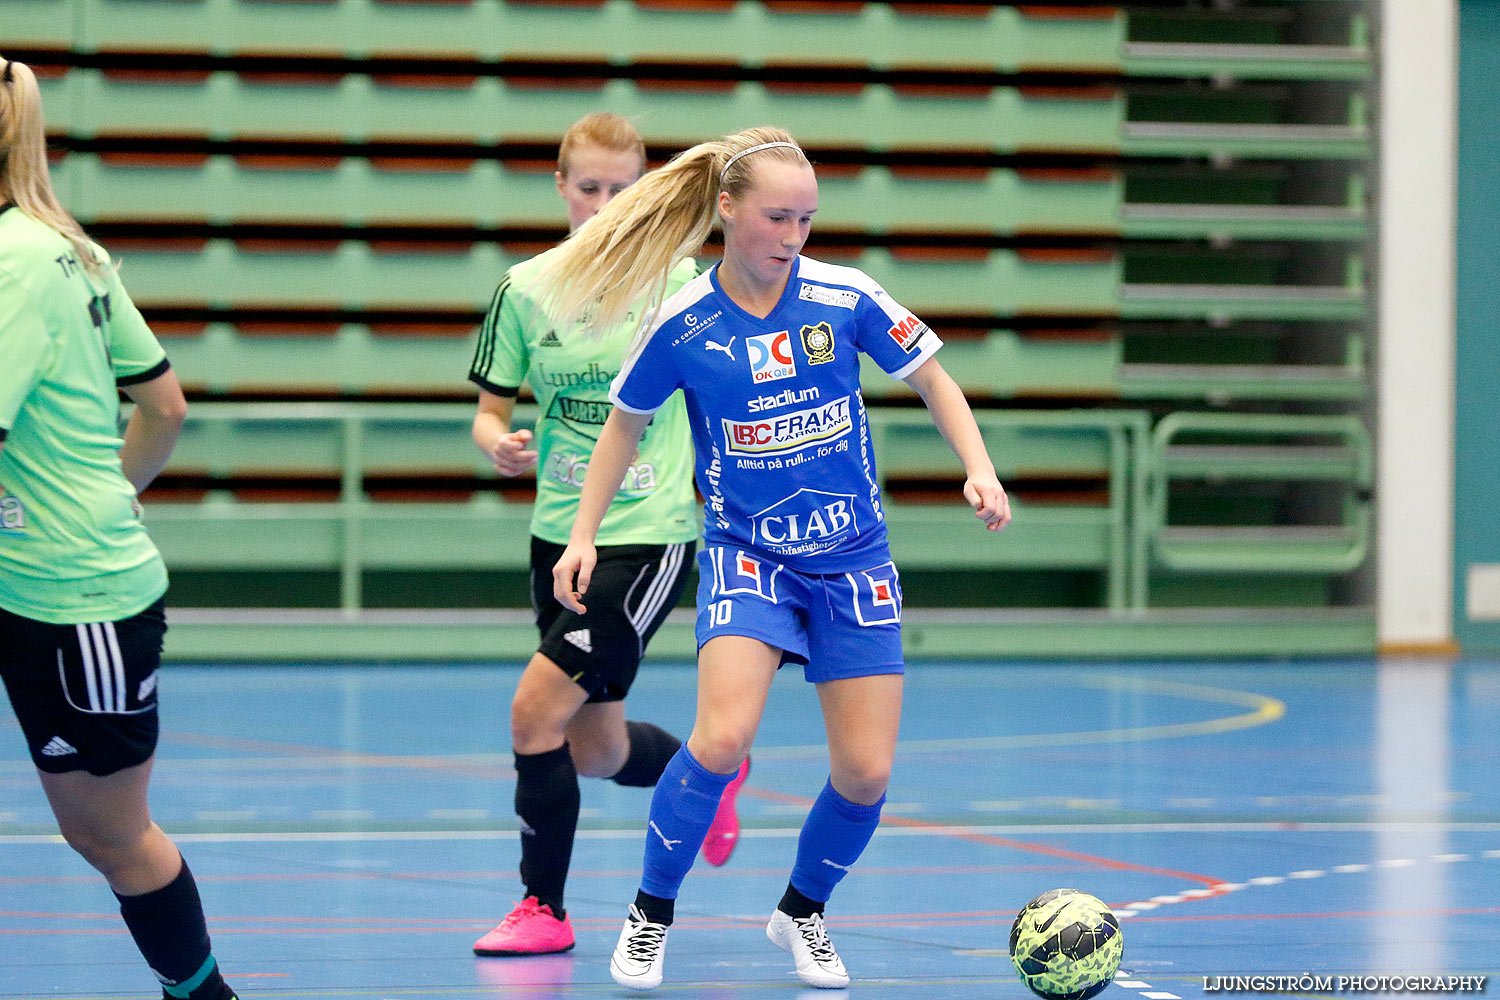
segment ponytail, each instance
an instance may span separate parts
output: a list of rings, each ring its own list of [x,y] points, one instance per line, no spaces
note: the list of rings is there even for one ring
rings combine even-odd
[[[54,229],[72,245],[75,254],[87,272],[96,277],[102,276],[110,267],[108,259],[58,201],[52,185],[46,154],[44,127],[40,93],[34,73],[27,64],[6,59],[0,71],[0,198],[13,202],[22,212]]]
[[[563,243],[538,277],[541,300],[561,324],[587,319],[590,335],[597,336],[622,321],[630,307],[646,296],[650,307],[642,311],[638,333],[652,309],[659,305],[671,271],[680,260],[698,251],[717,219],[717,197],[721,190],[739,197],[750,185],[752,161],[747,152],[807,162],[804,154],[783,130],[762,126],[692,147],[622,191]]]

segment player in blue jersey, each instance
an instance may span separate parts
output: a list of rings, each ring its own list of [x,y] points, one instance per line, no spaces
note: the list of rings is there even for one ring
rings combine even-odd
[[[641,295],[660,288],[675,261],[697,247],[717,220],[724,230],[724,260],[665,300],[643,329],[611,391],[613,408],[594,448],[571,537],[554,570],[555,596],[568,607],[582,608],[595,568],[594,535],[652,413],[681,388],[695,440],[697,482],[706,504],[698,599],[699,688],[695,728],[658,783],[649,815],[642,882],[611,961],[613,979],[629,988],[650,989],[661,983],[665,939],[679,890],[719,800],[752,745],[775,673],[783,663],[798,663],[817,690],[828,736],[830,775],[804,823],[787,888],[766,929],[772,941],[791,952],[803,983],[841,989],[850,979],[823,925],[824,904],[864,849],[877,826],[894,756],[903,687],[900,581],[889,555],[883,509],[858,376],[860,352],[917,390],[966,471],[963,494],[987,529],[1000,530],[1010,519],[1008,504],[964,395],[935,359],[939,337],[862,272],[802,257],[819,196],[814,171],[801,149],[780,129],[757,128],[692,148],[626,190],[563,246],[540,282],[556,311],[607,326]]]
[[[165,466],[187,412],[184,397],[164,352],[121,284],[112,262],[58,202],[49,176],[39,89],[29,67],[0,57],[0,443],[0,674],[52,810],[66,842],[107,879],[133,940],[171,1000],[235,1000],[216,964],[195,879],[172,840],[151,820],[147,793],[159,733],[157,675],[165,630],[166,567],[144,528],[136,496]],[[121,390],[136,404],[122,435],[119,422]]]

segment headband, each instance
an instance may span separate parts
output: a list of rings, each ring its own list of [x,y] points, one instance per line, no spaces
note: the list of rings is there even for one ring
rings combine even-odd
[[[756,145],[743,150],[731,156],[724,166],[721,172],[721,178],[726,175],[733,164],[743,157],[756,152],[767,149],[781,147],[796,149],[800,152],[800,147],[795,142],[781,141],[774,141]]]

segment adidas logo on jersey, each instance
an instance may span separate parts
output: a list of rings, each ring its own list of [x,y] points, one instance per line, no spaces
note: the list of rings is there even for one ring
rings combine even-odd
[[[555,331],[549,331],[539,342],[538,347],[557,347],[561,346],[561,342]]]
[[[59,757],[76,754],[77,750],[59,736],[55,736],[41,748],[41,754],[50,757]]]
[[[591,638],[589,629],[585,628],[566,633],[563,635],[564,640],[570,643],[584,652],[588,653],[592,653]]]

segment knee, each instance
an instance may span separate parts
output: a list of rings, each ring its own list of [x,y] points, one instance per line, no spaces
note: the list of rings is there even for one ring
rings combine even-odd
[[[145,840],[149,827],[121,830],[99,827],[80,822],[60,823],[60,830],[66,842],[92,867],[109,880],[141,865],[147,854]]]
[[[512,745],[515,752],[525,754],[542,753],[561,745],[564,738],[563,721],[554,717],[551,706],[542,700],[530,697],[518,691],[512,702],[510,721]]]
[[[689,750],[702,767],[711,772],[719,774],[730,774],[736,771],[747,756],[753,742],[754,732],[718,727],[701,731],[696,728],[688,742]]]
[[[890,764],[872,763],[836,769],[830,778],[835,791],[845,799],[858,805],[872,805],[880,800],[888,788],[891,771]]]

